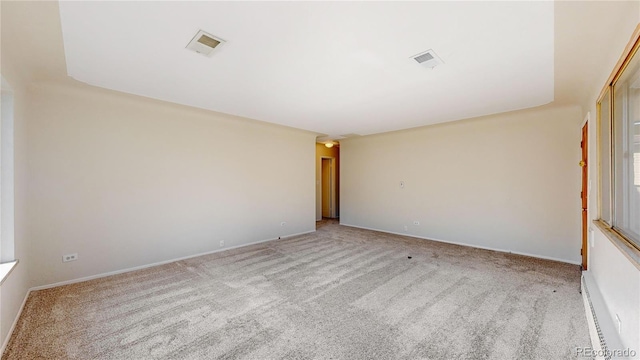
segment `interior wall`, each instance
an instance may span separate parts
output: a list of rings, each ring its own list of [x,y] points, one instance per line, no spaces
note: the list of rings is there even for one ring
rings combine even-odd
[[[486,248],[525,254],[579,264],[580,260],[580,173],[577,164],[580,159],[580,138],[575,125],[581,114],[579,107],[547,107],[538,108],[378,135],[348,139],[341,141],[342,173],[342,204],[341,223],[349,225]]]
[[[336,173],[336,186],[335,184],[336,192],[336,216],[340,217],[340,148],[336,146],[328,148],[322,144],[316,143],[316,221],[322,220],[322,189],[321,185],[322,175],[322,157],[331,157],[336,159],[334,165]]]
[[[315,134],[303,131],[89,87],[40,84],[31,87],[28,117],[28,209],[29,237],[33,243],[32,262],[36,264],[32,285],[50,284],[144,265],[290,235],[314,231],[314,180]],[[78,261],[62,263],[62,255],[78,252]]]
[[[619,342],[626,348],[633,349],[640,354],[640,271],[604,234],[599,228],[589,222],[590,238],[588,268],[607,307],[607,313],[597,313],[599,321],[609,321],[617,329],[617,316],[621,319],[622,327],[619,333],[605,333],[605,338],[619,337]],[[599,174],[597,155],[597,126],[596,100],[640,20],[640,1],[607,3],[605,2],[581,3],[584,8],[596,7],[597,11],[592,22],[593,31],[601,35],[590,38],[593,47],[598,49],[603,58],[592,74],[592,78],[584,80],[593,82],[593,86],[586,88],[587,95],[583,99],[583,118],[589,116],[589,179],[590,183],[588,217],[592,221],[599,218],[598,206]]]
[[[619,334],[605,334],[605,339],[611,336],[618,336],[623,348],[633,349],[640,355],[640,269],[634,266],[608,238],[596,227],[590,224],[593,229],[593,245],[589,248],[591,252],[589,258],[589,269],[597,285],[599,291],[608,309],[608,313],[597,315],[602,322],[606,316],[615,329],[619,328],[616,316],[622,321]]]

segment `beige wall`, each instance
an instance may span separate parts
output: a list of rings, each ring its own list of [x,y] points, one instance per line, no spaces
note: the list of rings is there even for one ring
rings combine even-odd
[[[486,248],[514,252],[575,263],[580,262],[580,210],[579,135],[575,125],[581,115],[578,107],[545,107],[391,133],[343,140],[341,146],[342,168],[342,200],[341,223],[351,225]],[[400,188],[400,181],[405,181],[405,189]]]
[[[601,323],[607,315],[614,333],[610,334],[605,333],[605,338],[614,335],[619,336],[619,342],[623,348],[635,349],[640,355],[640,306],[640,270],[632,264],[610,240],[596,227],[590,224],[593,230],[593,244],[590,248],[589,265],[589,271],[593,276],[599,291],[606,305],[608,313],[597,314]],[[617,327],[616,314],[622,321],[622,331],[616,335]]]
[[[314,215],[314,180],[315,134],[292,129],[83,86],[40,85],[31,86],[28,119],[28,207],[29,238],[34,245],[30,254],[33,267],[32,285],[50,284],[217,250],[223,240],[226,248],[315,230]],[[61,256],[68,253],[79,253],[79,261],[62,263]]]
[[[336,173],[336,216],[339,217],[340,211],[340,155],[339,157],[340,151],[339,147],[335,146],[331,148],[328,148],[322,144],[317,143],[316,146],[316,219],[317,221],[322,219],[322,191],[321,182],[322,168],[321,170],[322,163],[321,159],[324,157],[331,157],[336,159],[334,164]]]

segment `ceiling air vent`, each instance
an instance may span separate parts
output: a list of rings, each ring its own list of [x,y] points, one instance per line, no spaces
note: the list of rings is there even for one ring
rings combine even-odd
[[[361,136],[361,135],[353,133],[349,133],[349,134],[340,135],[340,137],[344,138],[348,138],[357,137]]]
[[[207,56],[212,56],[213,50],[221,46],[225,41],[201,30],[200,30],[193,38],[186,47],[186,48]]]
[[[419,54],[412,57],[417,63],[425,67],[429,68],[433,68],[436,66],[444,63],[435,52],[431,48],[425,52]]]

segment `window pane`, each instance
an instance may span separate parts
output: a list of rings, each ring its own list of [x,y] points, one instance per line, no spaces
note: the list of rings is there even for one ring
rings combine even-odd
[[[600,133],[599,142],[600,178],[600,218],[610,224],[612,224],[611,217],[611,175],[610,171],[611,167],[610,138],[610,131],[611,127],[610,116],[610,94],[608,90],[602,100],[599,107],[600,117]]]
[[[614,139],[614,161],[613,165],[614,177],[614,212],[613,227],[640,244],[640,70],[640,56],[635,56],[614,86],[614,113],[613,117]]]

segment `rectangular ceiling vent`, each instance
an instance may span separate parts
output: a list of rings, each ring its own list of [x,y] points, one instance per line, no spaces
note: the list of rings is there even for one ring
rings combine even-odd
[[[201,30],[193,37],[193,38],[186,47],[186,48],[206,56],[211,56],[214,49],[219,48],[225,41]]]
[[[431,49],[430,49],[422,53],[416,55],[412,57],[417,63],[425,67],[430,68],[434,68],[434,67],[444,63],[436,53]]]

